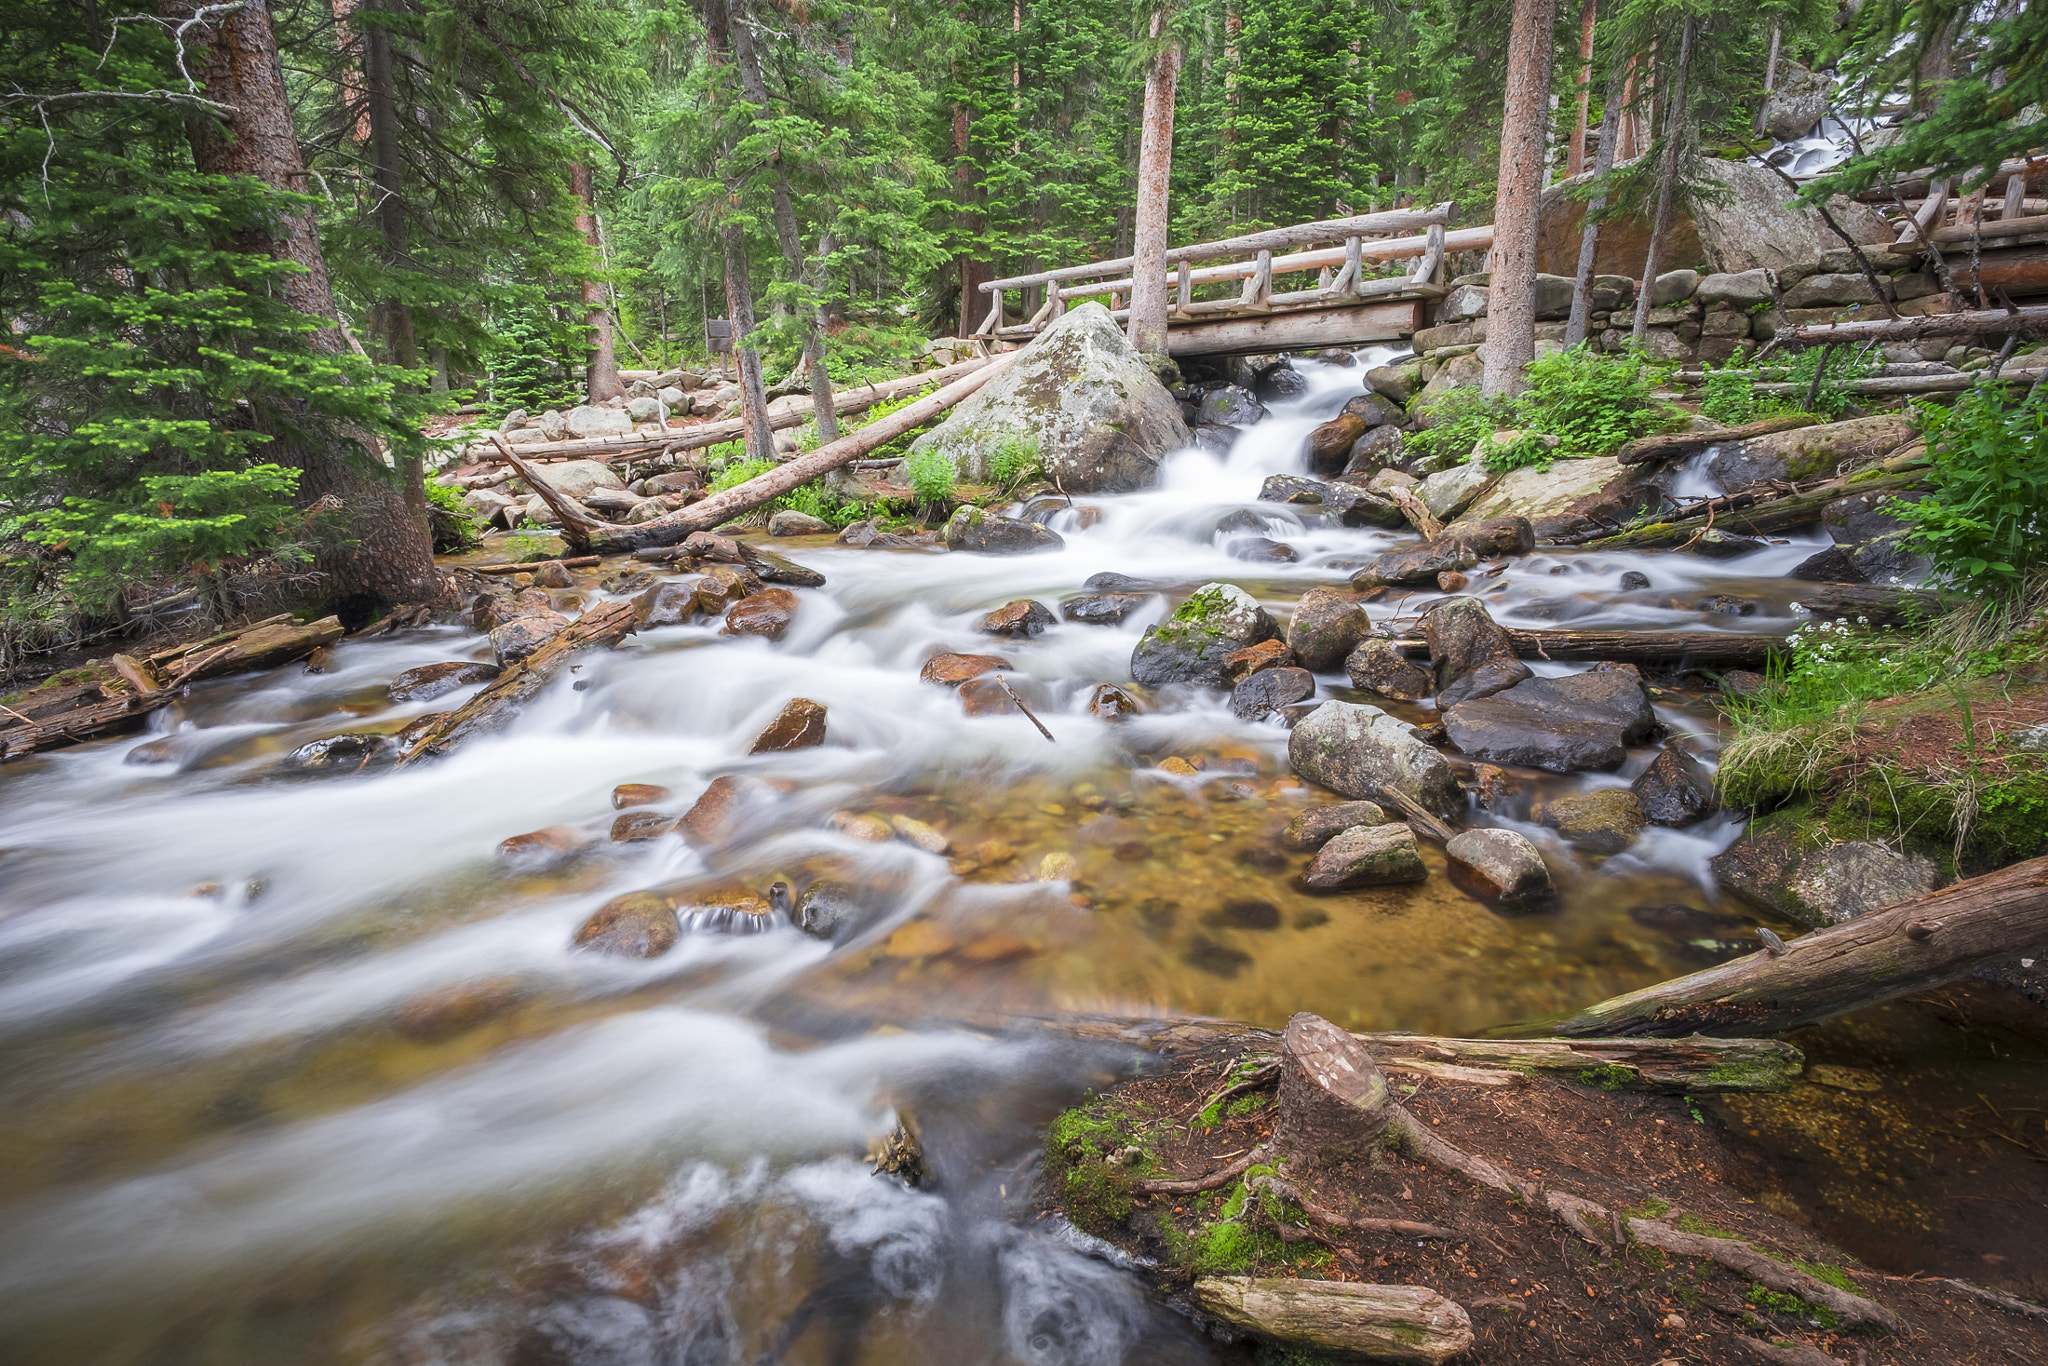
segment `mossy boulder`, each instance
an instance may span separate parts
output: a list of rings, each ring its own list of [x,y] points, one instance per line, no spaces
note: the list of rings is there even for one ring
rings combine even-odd
[[[942,450],[967,482],[988,482],[998,454],[1021,445],[1035,450],[1045,474],[1070,493],[1128,492],[1153,486],[1160,460],[1192,439],[1175,400],[1102,306],[1091,302],[1071,310],[1028,345],[1004,371],[955,408],[944,422],[912,443],[911,451]]]
[[[1732,491],[1761,481],[1800,481],[1831,474],[1840,468],[1865,464],[1887,456],[1913,439],[1917,426],[1912,413],[1887,413],[1841,422],[1825,424],[1761,436],[1719,450],[1710,460],[1707,471],[1725,488]]]
[[[1352,799],[1382,799],[1389,794],[1402,794],[1438,816],[1448,818],[1464,810],[1464,794],[1445,756],[1425,742],[1413,726],[1375,707],[1329,700],[1299,722],[1290,734],[1289,759],[1297,774]]]
[[[1260,642],[1277,638],[1280,633],[1271,616],[1248,594],[1232,584],[1211,583],[1197,590],[1164,623],[1148,628],[1133,652],[1131,664],[1133,680],[1148,687],[1184,681],[1218,689],[1228,687],[1227,656]]]
[[[1823,928],[1937,889],[1944,879],[1932,860],[1899,851],[1873,840],[1834,840],[1805,807],[1792,807],[1756,820],[1735,844],[1709,864],[1723,887],[1751,903],[1808,927]]]

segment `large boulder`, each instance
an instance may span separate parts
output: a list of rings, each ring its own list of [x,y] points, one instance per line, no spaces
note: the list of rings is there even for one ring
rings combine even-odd
[[[1527,467],[1508,472],[1466,508],[1459,522],[1474,522],[1512,515],[1529,519],[1539,538],[1546,534],[1546,524],[1595,513],[1612,514],[1629,502],[1630,493],[1643,477],[1642,469],[1624,466],[1611,457],[1557,460],[1547,468]]]
[[[564,423],[566,434],[573,438],[585,438],[632,435],[634,418],[622,408],[616,409],[584,405],[570,409]]]
[[[1064,548],[1064,540],[1059,534],[1040,524],[995,515],[977,507],[958,508],[942,532],[945,545],[952,551],[989,554],[1020,554]]]
[[[1210,583],[1197,590],[1164,622],[1148,628],[1133,652],[1131,663],[1133,679],[1146,687],[1184,681],[1218,689],[1228,686],[1226,657],[1249,646],[1278,637],[1279,631],[1271,616],[1251,596],[1232,584]]]
[[[1345,526],[1374,526],[1391,529],[1406,525],[1405,513],[1388,498],[1348,482],[1324,481],[1291,475],[1272,475],[1265,480],[1258,496],[1260,501],[1284,502],[1309,507],[1336,517]]]
[[[1124,492],[1152,486],[1160,459],[1192,440],[1178,405],[1102,305],[1091,303],[1072,309],[1029,344],[1005,370],[954,409],[944,422],[912,443],[911,452],[940,449],[967,480],[986,481],[996,454],[1019,441],[1036,447],[1044,472],[1070,493]]]
[[[1815,929],[1842,923],[1868,912],[1936,890],[1943,882],[1939,870],[1930,860],[1897,852],[1882,843],[1863,841],[1817,844],[1805,837],[1790,814],[1754,823],[1734,845],[1711,861],[1710,867],[1723,886],[1753,904]]]
[[[1519,660],[1511,636],[1493,621],[1484,603],[1477,598],[1460,596],[1446,599],[1424,618],[1424,630],[1438,687],[1437,706],[1442,709],[1470,699],[1485,697],[1511,688],[1532,677],[1532,671]]]
[[[626,485],[616,472],[603,462],[592,460],[573,460],[534,467],[542,480],[552,489],[580,502],[586,500],[597,489],[625,490]],[[591,410],[605,412],[612,410]]]
[[[1298,602],[1288,629],[1287,644],[1298,658],[1302,667],[1313,672],[1326,672],[1337,668],[1371,630],[1371,623],[1353,595],[1328,588],[1312,588]]]
[[[1375,707],[1328,700],[1295,725],[1289,740],[1289,757],[1296,774],[1353,799],[1379,799],[1394,792],[1404,795],[1435,815],[1448,818],[1464,809],[1464,795],[1446,758],[1424,741],[1414,727]]]
[[[1493,763],[1523,765],[1555,773],[1618,768],[1626,758],[1627,746],[1651,738],[1658,726],[1640,677],[1631,670],[1613,668],[1557,678],[1532,678],[1495,695],[1459,703],[1444,711],[1444,723],[1452,743],[1469,757]]]
[[[1779,64],[1775,88],[1763,103],[1761,128],[1778,142],[1790,142],[1808,136],[1826,114],[1833,84],[1829,78],[1786,59]]]
[[[1912,441],[1916,425],[1911,414],[1889,413],[1774,433],[1718,449],[1708,464],[1708,473],[1726,489],[1733,491],[1761,481],[1801,481],[1830,473],[1841,467],[1877,460]]]

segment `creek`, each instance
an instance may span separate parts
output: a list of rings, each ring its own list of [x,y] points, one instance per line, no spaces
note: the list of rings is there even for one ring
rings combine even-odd
[[[1362,366],[1301,363],[1310,384],[1222,455],[1181,452],[1151,492],[1085,499],[1051,517],[1065,549],[1026,557],[846,549],[819,537],[775,546],[824,575],[781,642],[719,636],[716,621],[649,630],[581,665],[504,733],[405,771],[287,779],[275,767],[292,747],[346,729],[391,730],[469,694],[394,706],[384,687],[402,669],[491,653],[467,628],[435,627],[339,645],[325,674],[294,667],[206,684],[158,716],[148,765],[129,739],[46,755],[0,773],[0,1335],[12,1362],[464,1363],[1021,1362],[1054,1366],[1238,1359],[1150,1301],[1139,1278],[1029,1214],[1033,1125],[1130,1058],[1003,1025],[1066,1011],[1216,1015],[1274,1026],[1307,1009],[1351,1028],[1467,1033],[1540,1018],[1749,949],[1758,919],[1718,897],[1705,864],[1740,831],[1732,816],[1646,836],[1604,861],[1577,854],[1539,824],[1498,817],[1542,845],[1562,892],[1554,910],[1508,919],[1452,888],[1434,844],[1425,884],[1312,897],[1274,836],[1312,797],[1290,770],[1280,723],[1238,721],[1215,694],[1166,695],[1116,725],[1086,713],[1095,685],[1126,682],[1139,634],[1200,583],[1234,581],[1274,610],[1412,535],[1342,528],[1255,495],[1268,474],[1303,472],[1303,438],[1361,390]],[[1789,632],[1798,588],[1783,575],[1824,542],[1817,530],[1738,561],[1546,550],[1474,586],[1506,625]],[[641,962],[572,952],[571,934],[599,903],[634,888],[758,890],[823,874],[867,888],[869,918],[833,944],[775,917],[751,934],[707,912],[667,955]],[[608,843],[615,784],[660,784],[674,814],[729,772],[784,785],[732,852],[708,859],[677,838]],[[1117,627],[1061,623],[1028,641],[978,636],[978,616],[1017,597],[1056,603],[1103,570],[1174,586]],[[999,653],[1052,743],[1020,715],[966,717],[957,694],[916,677],[937,649]],[[860,1156],[900,1108],[918,1117],[939,1194],[873,1178]],[[824,747],[748,758],[747,744],[793,695],[830,709]],[[555,825],[588,833],[593,852],[554,870],[509,867],[493,853],[506,837]],[[914,817],[950,839],[951,857],[841,833],[835,812]],[[1256,565],[1229,558],[1217,521],[1249,508],[1300,560]],[[1657,691],[1659,717],[1712,758],[1716,715],[1701,692]],[[1625,783],[1654,757],[1644,747],[1617,773],[1539,780],[1549,793]],[[1413,615],[1431,595],[1393,593],[1367,605],[1375,624]],[[556,597],[594,606],[609,568]],[[1705,489],[1701,456],[1674,476],[1687,495]],[[1317,696],[1381,702],[1323,675]]]

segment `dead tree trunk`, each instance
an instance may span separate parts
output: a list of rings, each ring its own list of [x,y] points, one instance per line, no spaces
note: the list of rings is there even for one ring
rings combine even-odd
[[[1700,1033],[1753,1036],[1781,1034],[1796,1027],[1947,983],[1994,959],[2048,943],[2048,858],[2036,858],[1790,941],[1780,952],[1761,952],[1596,1004],[1565,1021],[1554,1032],[1564,1035],[1673,1036]]]
[[[1580,249],[1576,269],[1573,299],[1564,340],[1566,348],[1577,345],[1586,339],[1591,311],[1591,296],[1601,229],[1597,216],[1605,210],[1607,199],[1603,193],[1585,204]],[[1624,99],[1622,93],[1624,68],[1618,67],[1610,75],[1606,88],[1599,144],[1595,159],[1594,173],[1596,177],[1605,175],[1612,169]]]
[[[1510,395],[1520,390],[1523,370],[1534,357],[1535,283],[1537,268],[1538,202],[1544,179],[1544,160],[1557,0],[1515,0],[1500,154],[1487,340],[1484,349],[1483,392],[1489,396]]]
[[[1665,104],[1665,138],[1656,209],[1647,249],[1643,276],[1632,328],[1632,339],[1639,347],[1645,340],[1663,239],[1669,227],[1676,188],[1682,141],[1686,133],[1685,114],[1689,64],[1697,20],[1688,12],[1682,31],[1680,50]]]
[[[1575,177],[1584,171],[1585,149],[1596,22],[1596,0],[1585,0],[1582,9],[1575,119],[1567,150],[1567,178]],[[1607,147],[1612,135],[1603,130],[1603,148]]]
[[[1180,44],[1169,33],[1153,60],[1145,89],[1134,227],[1133,270],[1128,327],[1130,343],[1143,354],[1166,356],[1168,299],[1164,258],[1167,244],[1174,107],[1181,56]],[[1157,43],[1171,18],[1171,0],[1167,0],[1152,14],[1150,34]]]
[[[774,453],[773,435],[767,418],[767,402],[760,357],[752,342],[756,322],[750,264],[743,226],[729,218],[719,228],[732,343],[738,364],[742,409],[746,427],[746,455],[749,460],[773,460]],[[726,0],[703,0],[707,54],[713,66],[722,66],[733,56],[730,14]],[[737,138],[729,125],[722,138],[726,174],[736,173],[732,163]],[[740,187],[733,185],[730,192],[737,196]]]
[[[411,505],[395,479],[376,464],[367,433],[337,430],[326,439],[308,432],[310,414],[258,402],[248,415],[258,429],[273,435],[274,460],[302,471],[297,496],[308,506],[330,495],[341,503],[349,537],[318,552],[314,567],[324,575],[321,592],[351,625],[359,625],[383,605],[431,600],[440,593],[426,518]],[[250,177],[276,189],[302,195],[309,192],[267,0],[248,0],[238,8],[218,13],[185,31],[186,63],[205,88],[207,98],[228,107],[228,113],[197,115],[187,122],[196,168],[204,173]],[[339,356],[348,350],[312,211],[301,205],[277,205],[264,224],[238,233],[229,243],[238,250],[294,263],[302,269],[268,284],[292,309],[321,321],[321,327],[305,336],[305,346]],[[195,17],[194,7],[179,0],[164,0],[158,13],[181,24]]]
[[[591,404],[623,396],[625,387],[619,376],[605,287],[602,281],[586,278],[581,287],[592,350],[587,369],[586,392]],[[595,255],[601,250],[596,218],[591,171],[587,163],[577,162],[569,166],[571,190],[577,201],[575,226]]]

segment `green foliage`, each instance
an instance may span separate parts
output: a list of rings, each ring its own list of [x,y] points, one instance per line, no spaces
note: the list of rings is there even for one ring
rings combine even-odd
[[[1668,428],[1681,414],[1654,394],[1669,372],[1634,353],[1602,354],[1582,345],[1537,358],[1528,368],[1528,387],[1516,399],[1488,399],[1473,389],[1451,390],[1431,410],[1433,427],[1410,438],[1407,446],[1421,456],[1458,458],[1461,452],[1476,448],[1489,469],[1499,473],[1522,467],[1546,467],[1553,460],[1608,455],[1628,439]],[[1520,433],[1513,442],[1495,444],[1493,434],[1507,428]]]
[[[556,547],[551,543],[554,538],[536,536],[525,533],[518,533],[509,538],[504,547],[509,563],[526,563],[553,558],[556,554]]]
[[[1745,368],[1745,359],[1738,356],[1719,369],[1708,365],[1701,400],[1701,414],[1711,420],[1729,426],[1740,426],[1759,420],[1764,403],[1754,394],[1752,373]]]
[[[1013,486],[1038,471],[1041,458],[1039,443],[1036,439],[1013,434],[1006,436],[989,459],[989,471],[993,483],[1006,488]]]
[[[533,411],[574,406],[582,397],[569,378],[566,363],[567,339],[558,325],[527,310],[510,310],[497,324],[485,361],[489,371],[490,412],[499,417],[517,406]]]
[[[1772,1291],[1759,1284],[1752,1284],[1747,1296],[1748,1302],[1767,1312],[1793,1317],[1818,1323],[1823,1328],[1839,1327],[1840,1320],[1832,1311],[1796,1295]]]
[[[1141,1151],[1135,1159],[1112,1164],[1108,1159],[1140,1144],[1141,1133],[1138,1117],[1097,1098],[1059,1114],[1048,1127],[1045,1145],[1047,1174],[1059,1184],[1068,1216],[1077,1227],[1101,1237],[1114,1233],[1129,1219],[1134,1204],[1127,1176],[1149,1169],[1151,1162]]]
[[[1611,1092],[1623,1089],[1635,1082],[1636,1074],[1632,1068],[1612,1064],[1582,1070],[1575,1075],[1580,1084]]]
[[[480,539],[480,533],[462,503],[463,493],[429,478],[424,485],[429,509],[430,526],[436,554],[460,553],[473,547]]]
[[[1404,449],[1415,458],[1459,462],[1495,432],[1511,426],[1514,420],[1515,405],[1511,399],[1486,398],[1477,387],[1461,388],[1444,393],[1429,409],[1431,426],[1408,436]]]
[[[775,469],[775,462],[767,460],[747,460],[742,458],[728,462],[722,471],[716,475],[707,487],[707,495],[720,493]]]
[[[953,496],[958,474],[949,456],[936,446],[928,446],[921,450],[915,451],[906,459],[905,471],[916,499],[922,503],[942,503]]]
[[[2017,594],[2033,572],[2048,565],[2048,405],[2010,405],[1997,386],[1979,385],[1961,395],[1951,409],[1928,403],[1919,405],[1933,471],[1934,493],[1916,504],[1893,500],[1887,509],[1913,526],[1908,543],[1932,559],[1936,581],[1977,596],[2008,597]]]

